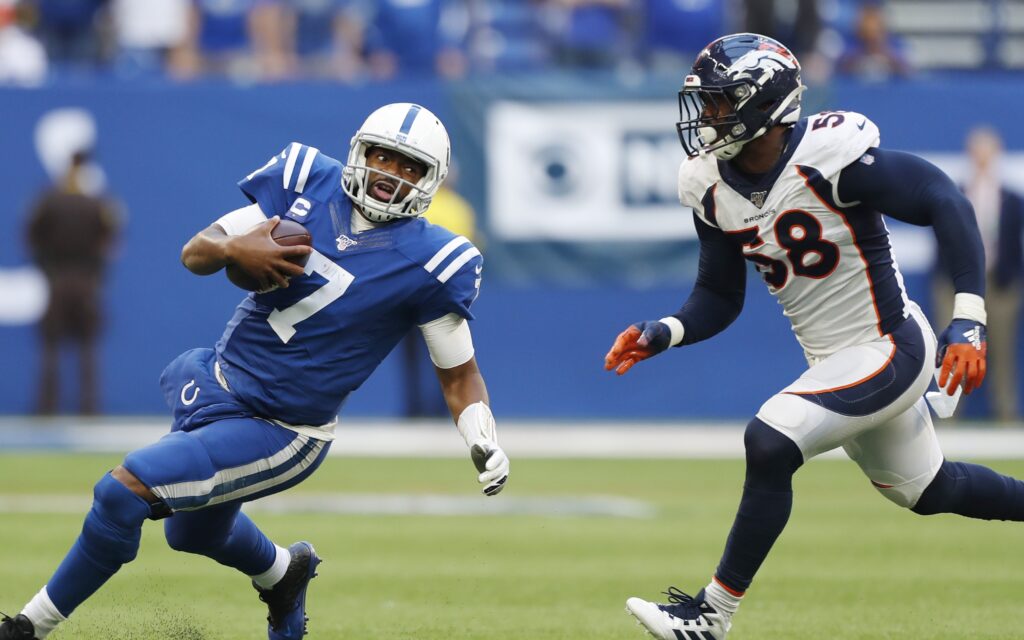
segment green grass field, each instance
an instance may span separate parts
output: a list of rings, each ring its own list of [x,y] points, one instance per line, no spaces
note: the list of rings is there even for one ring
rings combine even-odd
[[[254,513],[255,520],[280,544],[308,538],[326,561],[309,591],[310,638],[450,640],[467,639],[637,639],[645,637],[624,610],[625,598],[635,595],[652,599],[671,583],[692,594],[706,583],[718,560],[739,496],[743,468],[740,461],[639,460],[513,460],[513,475],[506,493],[489,501],[512,496],[618,496],[646,501],[658,510],[654,518],[527,516],[405,516]],[[794,515],[736,618],[730,640],[1020,638],[1024,632],[1024,528],[1019,524],[979,522],[950,516],[920,518],[880,498],[850,461],[813,461],[797,475]],[[206,559],[173,552],[164,544],[160,524],[146,523],[140,554],[50,638],[54,640],[245,639],[265,638],[265,611],[244,577]],[[82,520],[80,514],[8,512],[0,514],[0,610],[13,614],[40,588],[76,537]],[[293,493],[343,493],[472,495],[477,490],[469,460],[397,460],[333,458]],[[0,455],[0,495],[88,495],[95,478],[118,462],[117,456]],[[993,464],[1001,472],[1024,476],[1024,461]]]

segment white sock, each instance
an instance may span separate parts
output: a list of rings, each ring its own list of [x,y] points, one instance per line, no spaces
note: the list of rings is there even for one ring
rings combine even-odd
[[[255,584],[263,589],[270,589],[280,581],[286,573],[291,560],[290,552],[286,549],[276,545],[275,546],[277,554],[274,562],[268,570],[256,576],[250,576]]]
[[[710,583],[705,589],[705,600],[714,607],[717,611],[730,617],[735,614],[742,600],[742,596],[736,596],[731,593],[720,583],[713,578]]]
[[[61,622],[66,620],[50,599],[45,586],[32,599],[21,612],[33,622],[36,639],[43,640]]]

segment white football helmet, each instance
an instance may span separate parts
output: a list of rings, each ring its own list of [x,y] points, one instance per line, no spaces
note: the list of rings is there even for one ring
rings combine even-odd
[[[424,213],[448,173],[450,164],[450,141],[445,127],[431,111],[419,105],[408,103],[394,103],[382,107],[371,113],[351,140],[347,163],[343,171],[342,189],[362,211],[363,215],[373,222],[385,222],[400,218],[415,217]],[[366,151],[375,146],[391,149],[425,164],[427,168],[424,177],[414,184],[396,176],[400,183],[389,202],[381,201],[369,195]],[[397,199],[403,185],[410,186],[408,194],[401,201]]]

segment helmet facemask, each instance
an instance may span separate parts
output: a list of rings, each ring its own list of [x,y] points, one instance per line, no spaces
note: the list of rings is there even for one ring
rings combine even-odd
[[[360,133],[353,139],[349,160],[343,171],[343,190],[359,208],[364,216],[372,222],[387,222],[401,218],[410,218],[420,216],[427,210],[434,195],[446,176],[442,174],[440,159],[431,156],[421,150],[394,140],[366,133]],[[426,166],[426,173],[418,182],[413,183],[399,176],[368,167],[366,163],[367,152],[373,147],[381,147],[402,154],[419,162]],[[383,201],[371,195],[370,188],[383,175],[397,183],[389,201]],[[398,197],[407,187],[408,191],[403,198]]]
[[[776,125],[794,123],[799,119],[801,94],[805,88],[800,82],[800,64],[789,50],[775,40],[756,34],[743,33],[725,36],[709,44],[698,57],[679,94],[680,118],[677,127],[681,143],[690,158],[709,152],[725,161],[737,156],[746,143],[763,135]]]

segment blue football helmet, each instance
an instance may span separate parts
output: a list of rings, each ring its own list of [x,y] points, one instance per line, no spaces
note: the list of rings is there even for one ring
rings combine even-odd
[[[680,140],[688,156],[694,157],[704,153],[712,153],[725,161],[734,158],[746,143],[762,135],[775,125],[796,123],[800,115],[800,95],[805,88],[801,83],[799,62],[787,48],[773,38],[751,33],[741,33],[722,37],[708,44],[698,56],[679,93],[680,121],[676,124]]]

